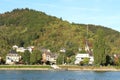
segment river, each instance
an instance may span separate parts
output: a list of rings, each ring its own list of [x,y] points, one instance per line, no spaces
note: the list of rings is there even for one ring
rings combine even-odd
[[[48,71],[40,71],[28,70],[30,71],[24,70],[7,70],[9,71],[5,70],[0,70],[0,80],[120,80],[120,72],[102,72],[86,71],[56,71],[52,70]]]

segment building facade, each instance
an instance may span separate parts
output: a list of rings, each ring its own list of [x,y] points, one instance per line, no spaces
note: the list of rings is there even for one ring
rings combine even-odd
[[[89,53],[78,53],[75,57],[75,64],[80,64],[80,62],[84,60],[86,58],[90,59],[89,60],[89,63],[87,63],[92,65],[94,61],[94,57],[89,55]]]
[[[6,59],[6,64],[15,64],[19,62],[21,58],[21,56],[14,51],[11,51],[7,54]]]
[[[56,60],[58,56],[56,54],[46,51],[44,53],[43,51],[42,57],[42,61],[43,63],[50,62],[50,64],[56,64]]]

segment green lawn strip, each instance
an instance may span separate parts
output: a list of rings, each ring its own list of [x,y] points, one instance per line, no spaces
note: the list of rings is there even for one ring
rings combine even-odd
[[[0,68],[50,68],[50,66],[44,65],[0,65]]]
[[[117,68],[113,66],[84,66],[72,65],[60,65],[58,66],[64,69],[69,69],[67,68],[72,69],[92,69],[90,70],[95,69],[120,69],[120,67],[117,67]]]
[[[90,70],[95,69],[120,69],[120,67],[112,66],[105,66],[99,67],[101,66],[97,67],[99,66],[85,66],[71,65],[58,65],[60,68],[65,69],[69,69],[67,68],[72,69],[92,69]],[[50,65],[0,65],[0,68],[44,68],[42,69],[46,68],[51,69]]]

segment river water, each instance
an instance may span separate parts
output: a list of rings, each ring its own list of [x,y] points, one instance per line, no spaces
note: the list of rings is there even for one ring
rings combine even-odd
[[[24,70],[19,70],[21,71],[17,70],[7,70],[9,71],[5,70],[1,70],[0,73],[0,80],[120,80],[120,72],[102,72],[86,71],[56,71],[52,70],[48,71],[40,71],[28,70],[30,71]]]

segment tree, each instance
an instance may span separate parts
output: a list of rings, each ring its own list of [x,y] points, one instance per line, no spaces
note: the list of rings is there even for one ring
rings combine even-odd
[[[69,57],[66,58],[66,63],[69,64],[71,63],[71,58]]]
[[[86,25],[84,24],[78,24],[72,23],[72,24],[66,21],[63,21],[62,18],[60,20],[59,18],[47,15],[44,13],[29,9],[15,9],[15,10],[1,14],[0,15],[0,51],[1,57],[5,58],[6,55],[13,45],[17,45],[21,47],[27,47],[31,45],[38,47],[47,48],[51,50],[52,52],[56,52],[62,47],[66,48],[66,50],[68,49],[71,51],[66,51],[66,56],[69,57],[70,57],[75,54],[72,54],[78,52],[78,47],[84,48],[84,39],[86,35]],[[103,29],[105,33],[106,39],[111,49],[111,54],[114,53],[119,53],[120,51],[119,47],[120,39],[120,33],[117,31],[110,29],[106,28],[102,26],[88,25],[89,27],[89,32],[88,39],[90,42],[91,43],[93,42],[95,37],[96,37],[96,32],[98,28]],[[94,45],[90,45],[91,48]],[[82,52],[84,52],[83,50]]]
[[[107,54],[106,57],[106,65],[114,65],[114,61],[112,57],[111,56]],[[119,62],[119,59],[118,60]]]
[[[70,50],[67,50],[65,54],[67,56],[65,57],[70,57],[74,55],[73,49],[68,49]]]
[[[60,53],[57,59],[57,64],[63,64],[65,62],[65,58],[64,54],[61,53],[61,55]]]
[[[103,30],[99,29],[98,29],[97,33],[97,37],[96,37],[93,50],[94,56],[94,64],[99,66],[100,65],[105,65],[106,61],[106,56],[105,49],[105,45],[104,34]]]
[[[83,59],[83,63],[84,65],[88,65],[89,63],[89,57],[88,59],[87,57]]]
[[[30,56],[30,64],[35,64],[37,60],[36,59],[36,53],[31,53]]]
[[[30,58],[30,63],[33,64],[40,63],[42,56],[41,52],[39,50],[35,50],[31,53]]]
[[[30,64],[30,54],[31,54],[27,49],[24,53],[23,58],[23,62],[26,64]]]
[[[71,64],[75,64],[74,63],[76,59],[75,60],[75,55],[71,56]]]

